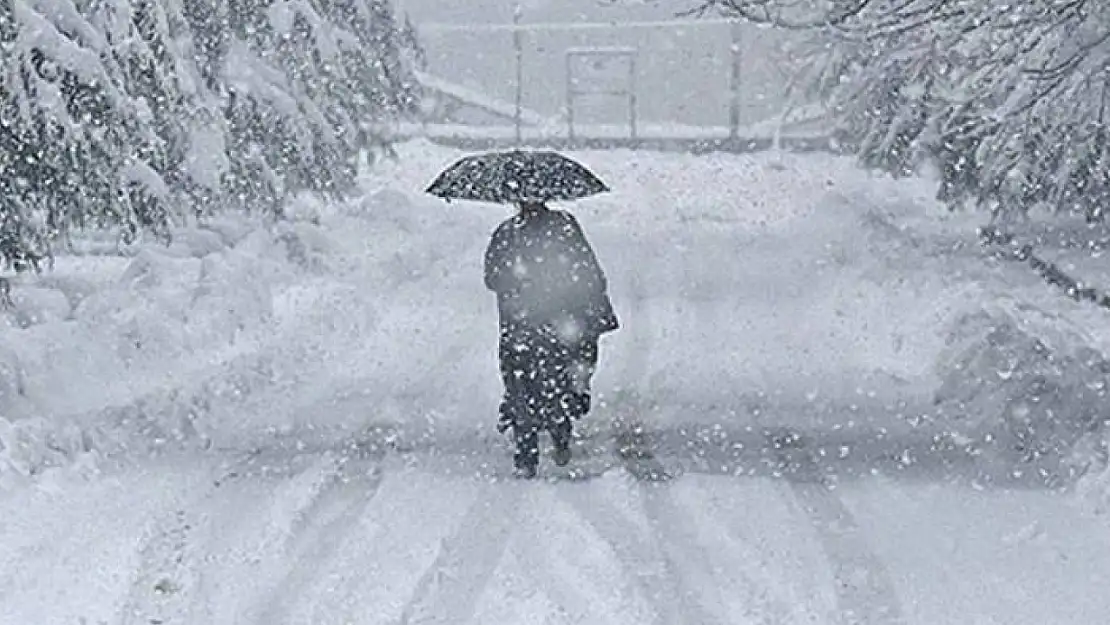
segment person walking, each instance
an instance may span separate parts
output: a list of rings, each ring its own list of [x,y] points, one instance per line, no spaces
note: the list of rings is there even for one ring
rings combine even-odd
[[[539,433],[545,430],[552,436],[555,463],[561,467],[569,462],[573,422],[589,413],[591,405],[590,383],[597,366],[599,337],[620,327],[609,297],[606,276],[577,219],[568,212],[550,209],[543,201],[517,201],[517,213],[500,224],[492,235],[484,257],[485,286],[496,294],[499,319],[499,360],[504,392],[499,408],[499,431],[512,429],[515,447],[514,468],[520,477],[534,477],[539,464]]]
[[[590,383],[598,361],[598,337],[620,327],[608,294],[606,277],[576,218],[568,212],[548,208],[548,201],[573,201],[609,191],[609,187],[583,165],[554,151],[516,149],[475,154],[459,159],[438,175],[425,191],[447,201],[462,200],[515,205],[517,213],[502,222],[493,233],[485,253],[485,286],[496,294],[499,322],[499,365],[504,388],[499,406],[498,430],[513,430],[515,471],[520,477],[535,477],[539,461],[539,434],[545,430],[553,436],[555,462],[562,467],[571,460],[570,444],[574,421],[588,414],[591,404]]]

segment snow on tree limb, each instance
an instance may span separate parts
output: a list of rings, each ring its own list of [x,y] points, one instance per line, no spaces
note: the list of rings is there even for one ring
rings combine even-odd
[[[0,268],[32,269],[49,254],[51,242],[68,228],[117,227],[130,236],[146,230],[165,235],[174,216],[201,215],[223,206],[279,211],[288,196],[301,190],[340,193],[353,188],[358,152],[387,140],[373,128],[413,107],[412,81],[403,51],[416,44],[393,21],[390,5],[382,0],[280,0],[276,2],[188,0],[14,0],[0,4],[0,231]]]
[[[44,16],[23,3],[15,3],[15,14],[19,30],[19,34],[14,47],[17,55],[27,62],[34,51],[47,57],[47,62],[74,73],[86,84],[97,85],[105,90],[106,94],[114,100],[112,104],[116,104],[122,99],[104,68],[96,48],[90,49],[85,47],[78,42],[64,35]],[[95,46],[103,45],[103,40],[97,37],[89,37],[91,43]]]
[[[1106,144],[1104,103],[1110,78],[1110,3],[1081,0],[1030,0],[1013,4],[988,0],[839,0],[822,7],[790,0],[707,0],[698,7],[779,27],[808,29],[813,35],[808,80],[812,92],[820,96],[838,116],[842,143],[857,150],[864,164],[900,174],[911,173],[925,159],[939,164],[943,179],[939,196],[954,207],[969,199],[998,212],[1025,212],[1040,205],[1059,211],[1077,211],[1099,220],[1110,197],[1110,150]]]
[[[790,30],[807,30],[825,27],[839,27],[858,17],[873,4],[878,4],[877,0],[837,0],[831,3],[833,7],[824,11],[799,11],[799,3],[780,0],[705,0],[693,8],[680,12],[678,16],[702,16],[712,11],[740,17],[748,21]]]

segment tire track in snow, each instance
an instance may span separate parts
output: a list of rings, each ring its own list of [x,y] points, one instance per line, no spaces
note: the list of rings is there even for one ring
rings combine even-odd
[[[124,625],[149,625],[153,623],[170,623],[183,613],[182,604],[189,598],[182,593],[194,586],[196,572],[189,570],[186,560],[186,549],[193,527],[183,510],[176,510],[169,519],[159,523],[140,549],[138,566],[126,600],[119,613],[119,624]]]
[[[295,563],[258,604],[258,623],[280,622],[286,607],[295,602],[297,589],[307,588],[315,574],[340,547],[343,538],[375,496],[383,478],[376,472],[372,477],[358,480],[355,488],[341,479],[331,481],[297,512],[286,541]],[[474,242],[463,239],[448,248],[431,248],[426,258],[420,260],[421,272],[410,270],[417,263],[412,258],[400,259],[395,271],[387,276],[395,298],[403,298],[413,306],[420,307],[436,301],[436,289],[426,288],[438,275],[450,280],[456,272],[458,264],[451,261],[474,249]],[[427,402],[422,400],[451,369],[458,366],[461,357],[471,345],[466,334],[460,333],[425,361],[429,366],[415,371],[403,388],[391,396],[401,415],[427,411]],[[318,397],[313,397],[301,410],[316,410],[317,405],[334,412],[341,408],[326,404],[345,390],[362,386],[361,380],[352,380],[342,385],[326,384]],[[381,332],[409,328],[405,318],[395,315],[378,319],[377,330]],[[356,434],[355,442],[380,457],[385,451],[385,441],[362,441],[363,436]],[[380,399],[361,393],[340,398],[348,406],[376,401]],[[400,423],[386,425],[387,438],[392,439],[412,420],[409,416]],[[424,431],[410,432],[410,436],[421,440],[432,435],[435,427],[426,427]],[[314,438],[313,427],[295,433],[296,437]],[[380,430],[380,423],[372,418],[366,430]],[[410,255],[418,256],[423,250],[414,250]],[[270,449],[282,455],[282,449]]]
[[[401,611],[400,625],[446,624],[455,625],[468,622],[475,614],[477,603],[499,564],[511,536],[519,522],[521,505],[526,491],[511,484],[485,484],[451,536],[443,542],[435,559],[418,582],[412,596]]]
[[[838,610],[838,624],[843,625],[900,625],[905,623],[896,591],[888,571],[881,560],[873,551],[853,515],[836,493],[832,484],[821,476],[816,460],[804,449],[804,438],[801,442],[803,453],[797,453],[797,448],[790,450],[789,462],[796,463],[797,472],[786,472],[786,477],[800,507],[808,516],[828,559],[835,584]],[[782,443],[768,442],[778,448]]]
[[[278,598],[293,600],[297,589],[305,586],[315,566],[326,560],[328,544],[318,548],[314,543],[327,538],[339,539],[358,516],[360,499],[347,503],[352,483],[369,488],[372,496],[380,476],[375,472],[367,479],[350,479],[346,459],[336,459],[333,454],[303,454],[251,452],[213,474],[210,488],[164,517],[156,520],[150,535],[141,548],[131,590],[118,615],[121,625],[146,625],[161,623],[220,622],[214,603],[227,593],[221,579],[245,565],[267,564],[266,571],[287,561],[284,556],[291,552],[299,555],[289,573],[273,582],[274,590],[267,592],[266,575],[255,576],[254,582],[263,584],[251,590],[251,612],[262,612],[264,623],[274,622],[272,609]],[[266,521],[260,528],[255,525],[260,518]],[[314,561],[306,556],[320,554]],[[325,525],[322,535],[315,530]],[[233,542],[219,546],[230,537]]]
[[[339,494],[347,484],[360,482],[353,475],[351,466],[363,466],[368,462],[376,469],[381,459],[380,454],[346,455],[331,451],[304,453],[282,449],[273,449],[254,454],[250,459],[253,471],[243,476],[254,479],[243,483],[256,488],[260,479],[270,481],[259,496],[258,509],[254,515],[237,507],[238,500],[226,498],[217,514],[221,517],[218,523],[209,518],[208,524],[223,536],[234,538],[228,554],[211,550],[205,559],[205,576],[212,577],[212,594],[199,593],[206,604],[208,618],[203,622],[218,622],[230,618],[237,623],[252,622],[269,623],[265,618],[277,597],[291,604],[298,590],[307,588],[307,583],[296,585],[304,577],[297,567],[302,564],[310,568],[323,562],[327,555],[325,546],[321,559],[309,562],[304,556],[320,538],[313,530],[337,520],[353,524],[361,510],[356,499],[347,510]],[[227,614],[228,597],[227,579],[236,579],[246,575],[250,580],[245,586],[231,591],[242,596],[230,601],[234,614]],[[376,493],[380,475],[377,470],[367,473],[369,494]],[[214,598],[221,598],[221,613],[214,614],[212,604]],[[246,519],[265,519],[262,527],[246,525]],[[212,564],[222,561],[226,569],[214,568]]]
[[[153,520],[151,531],[140,547],[129,594],[119,610],[118,622],[122,625],[145,625],[180,622],[210,622],[211,610],[204,593],[206,572],[201,568],[205,557],[198,553],[197,534],[212,530],[214,516],[219,516],[218,507],[211,503],[223,496],[223,486],[248,473],[249,465],[259,456],[254,452],[237,455],[232,462],[219,466],[210,477],[212,486],[190,501],[184,502],[173,511]],[[245,515],[235,515],[219,527],[225,531],[240,527],[250,519]]]
[[[634,579],[643,596],[653,610],[656,616],[654,623],[658,625],[685,625],[693,623],[709,625],[717,622],[700,603],[689,601],[690,591],[676,571],[675,563],[658,541],[639,536],[642,532],[632,523],[621,519],[621,513],[615,506],[590,496],[590,491],[582,489],[565,489],[562,497],[575,508],[580,516],[604,540],[610,545],[625,571]]]
[[[567,484],[566,488],[556,487],[533,492],[535,498],[522,516],[526,530],[513,544],[514,552],[528,577],[527,584],[542,594],[551,610],[542,616],[545,623],[658,623],[657,612],[652,602],[656,597],[644,596],[637,579],[623,575],[628,567],[602,534],[597,532],[574,511],[560,505],[559,492],[566,489],[584,492],[589,488]]]
[[[682,570],[685,574],[678,577],[681,583],[681,596],[688,604],[692,601],[689,597],[703,596],[702,603],[696,604],[705,612],[705,605],[720,605],[728,598],[735,598],[734,591],[740,591],[739,605],[730,610],[693,620],[687,619],[681,622],[717,623],[721,625],[732,622],[732,617],[741,612],[747,623],[774,625],[793,622],[795,616],[789,605],[774,597],[775,589],[759,582],[743,572],[742,567],[729,565],[728,575],[740,583],[730,587],[720,587],[721,572],[714,563],[716,553],[714,546],[701,539],[690,519],[692,514],[698,514],[677,505],[668,491],[671,486],[660,484],[642,484],[641,489],[645,509],[655,542],[659,544],[675,568]]]
[[[815,531],[832,569],[838,608],[838,622],[842,625],[898,625],[903,623],[897,595],[884,565],[871,549],[851,514],[829,484],[822,479],[817,463],[810,452],[797,442],[803,439],[780,427],[765,438],[766,449],[773,450],[780,465],[791,468],[782,472]],[[698,324],[704,327],[724,327],[720,307],[696,306],[694,312]],[[757,412],[749,412],[753,425],[762,426]]]
[[[346,467],[340,468],[343,473],[331,486],[317,496],[311,516],[306,516],[293,538],[289,557],[282,562],[291,562],[288,573],[259,601],[261,611],[255,621],[261,625],[270,625],[284,622],[295,604],[299,591],[308,589],[317,578],[323,566],[337,554],[344,541],[351,533],[366,507],[373,503],[383,478],[381,468],[375,464],[367,475],[357,476],[349,475]]]

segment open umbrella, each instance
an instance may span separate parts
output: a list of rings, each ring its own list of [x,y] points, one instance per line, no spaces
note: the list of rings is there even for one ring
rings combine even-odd
[[[574,200],[609,191],[608,187],[595,175],[582,165],[571,159],[552,151],[531,151],[513,150],[472,155],[459,160],[442,172],[428,188],[426,192],[449,201],[453,199],[503,203],[523,201],[547,201]]]

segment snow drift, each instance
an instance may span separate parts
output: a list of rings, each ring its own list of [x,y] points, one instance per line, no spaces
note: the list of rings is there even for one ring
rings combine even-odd
[[[820,155],[767,154],[689,156],[618,151],[577,154],[616,190],[574,207],[610,276],[614,303],[627,328],[604,346],[597,392],[614,399],[632,392],[659,409],[642,414],[648,426],[671,427],[681,420],[818,429],[857,423],[890,430],[927,428],[1007,469],[1057,476],[1099,471],[1097,447],[1108,342],[1082,328],[1097,327],[1095,312],[1062,298],[1022,269],[991,260],[974,241],[975,216],[949,214],[932,198],[931,182],[873,177],[856,169],[849,159]],[[225,220],[181,231],[172,246],[141,245],[122,256],[62,256],[53,272],[19,281],[0,341],[0,479],[11,484],[83,457],[152,453],[181,446],[251,448],[276,435],[318,445],[374,430],[401,437],[406,444],[449,445],[449,439],[490,436],[497,397],[494,308],[480,281],[480,252],[505,209],[422,198],[421,188],[460,153],[415,141],[399,147],[399,161],[384,162],[364,182],[366,197],[332,206],[303,199],[288,221],[270,224]]]
[[[366,197],[338,206],[324,206],[303,199],[292,221],[274,223],[226,218],[178,231],[172,245],[138,244],[124,249],[78,241],[79,254],[59,257],[53,271],[13,281],[13,306],[6,311],[0,337],[0,481],[10,484],[87,455],[156,453],[163,449],[236,443],[218,435],[289,422],[289,414],[281,414],[282,392],[299,385],[314,367],[330,360],[341,366],[375,330],[383,284],[401,285],[429,266],[427,250],[411,242],[419,237],[403,196],[369,192]],[[261,426],[250,411],[266,415]]]

